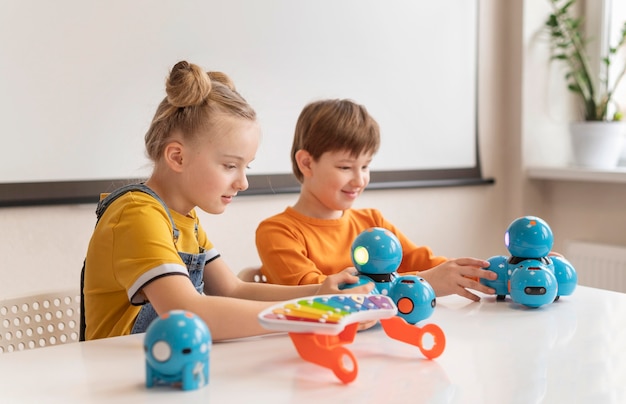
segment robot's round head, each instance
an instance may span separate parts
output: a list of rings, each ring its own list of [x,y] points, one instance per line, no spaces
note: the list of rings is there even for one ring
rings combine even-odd
[[[543,219],[533,216],[525,216],[514,220],[509,226],[505,234],[505,245],[512,256],[526,258],[539,258],[547,256],[551,250],[553,245],[553,233],[549,226]]]
[[[397,237],[390,231],[386,229],[377,227],[373,227],[366,230],[359,234],[354,241],[351,248],[351,255],[352,261],[359,272],[366,274],[386,274],[395,272],[401,263],[402,257],[402,247]]]
[[[146,360],[153,368],[165,375],[173,375],[179,373],[185,364],[196,361],[207,361],[212,341],[211,334],[205,322],[198,316],[188,311],[180,310],[172,310],[156,318],[147,328],[144,339],[144,347],[146,355]]]

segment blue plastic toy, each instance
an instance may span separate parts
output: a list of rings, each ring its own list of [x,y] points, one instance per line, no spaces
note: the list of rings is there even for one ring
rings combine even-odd
[[[503,301],[508,294],[513,301],[528,307],[536,308],[551,303],[560,297],[572,294],[577,284],[577,274],[573,266],[563,257],[550,255],[554,240],[552,231],[547,223],[541,218],[534,216],[525,216],[516,219],[510,224],[505,234],[505,245],[511,255],[510,257],[500,255],[489,258],[490,266],[486,268],[497,273],[498,278],[494,280],[480,279],[481,283],[496,290],[497,300]]]
[[[402,261],[402,247],[397,237],[389,230],[377,227],[372,227],[359,234],[355,239],[351,247],[351,258],[358,271],[359,282],[345,286],[346,288],[358,286],[370,282],[374,283],[375,287],[372,293],[386,295],[392,298],[398,309],[398,315],[412,325],[430,317],[433,313],[436,305],[435,293],[432,287],[424,278],[414,275],[407,275],[399,276],[396,271]]]
[[[173,310],[155,319],[147,328],[144,339],[144,346],[146,357],[146,387],[152,387],[156,384],[180,384],[183,390],[195,390],[209,383],[209,358],[212,341],[210,332],[205,322],[198,316],[188,311],[180,310]]]

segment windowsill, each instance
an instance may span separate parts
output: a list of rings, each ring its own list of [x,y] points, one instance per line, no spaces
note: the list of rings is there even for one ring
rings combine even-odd
[[[547,180],[570,181],[598,182],[615,183],[626,183],[626,166],[619,166],[614,169],[607,170],[572,167],[530,167],[526,169],[526,173],[529,179]]]

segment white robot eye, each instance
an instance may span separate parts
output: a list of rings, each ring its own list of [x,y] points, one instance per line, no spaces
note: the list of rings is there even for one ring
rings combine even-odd
[[[168,360],[171,356],[171,347],[167,342],[163,341],[158,341],[153,345],[152,350],[152,354],[154,358],[158,361],[163,362]]]

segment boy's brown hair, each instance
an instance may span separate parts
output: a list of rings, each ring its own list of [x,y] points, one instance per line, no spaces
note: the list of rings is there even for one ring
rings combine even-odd
[[[365,107],[347,99],[327,99],[313,102],[305,106],[297,120],[291,153],[292,169],[298,181],[302,182],[303,175],[298,166],[295,155],[298,150],[304,150],[311,154],[313,160],[318,160],[327,151],[348,151],[355,157],[365,152],[377,153],[380,143],[380,132],[378,123],[369,115]]]

